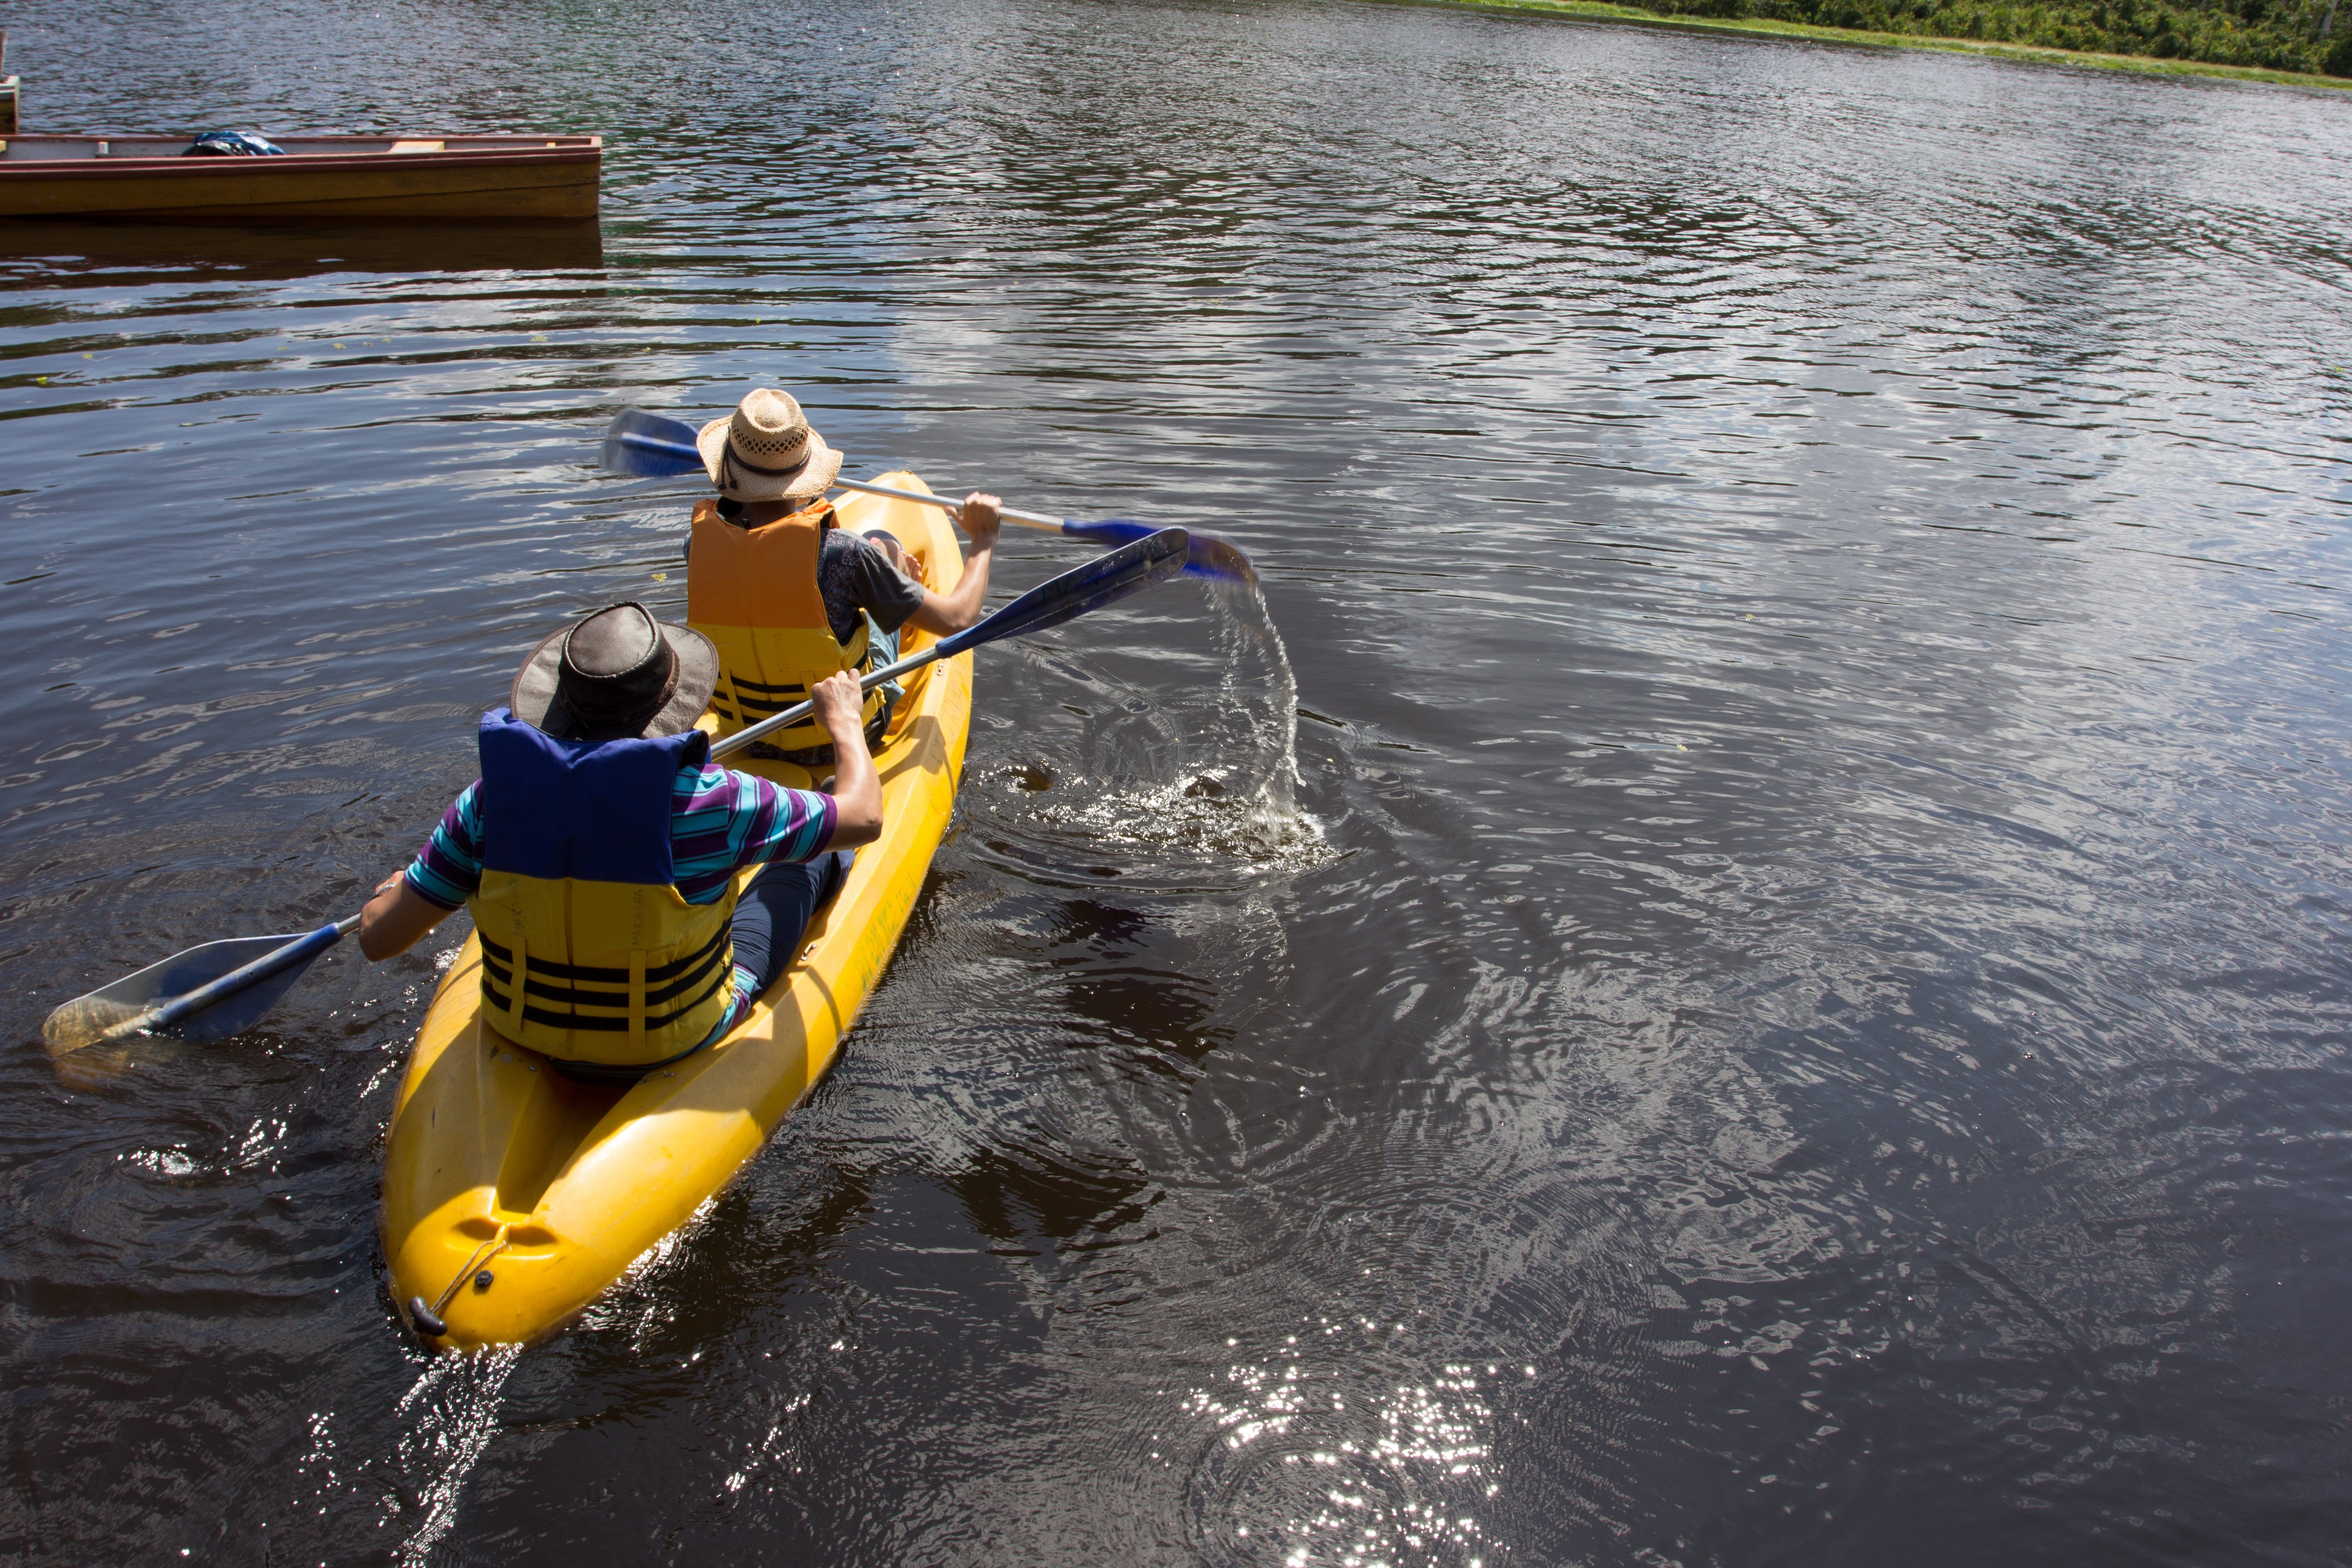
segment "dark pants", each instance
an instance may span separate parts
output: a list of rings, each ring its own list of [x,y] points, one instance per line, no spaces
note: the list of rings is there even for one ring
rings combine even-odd
[[[808,862],[772,862],[760,872],[739,899],[732,919],[733,963],[757,976],[754,996],[765,992],[780,976],[799,949],[800,938],[816,908],[838,893],[854,858],[854,851],[835,851]]]

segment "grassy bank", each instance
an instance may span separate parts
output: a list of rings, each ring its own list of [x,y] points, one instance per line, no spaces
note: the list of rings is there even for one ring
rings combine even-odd
[[[1972,0],[1637,0],[1633,5],[1597,0],[1459,0],[1487,8],[1781,37],[1951,51],[2094,68],[2164,74],[2189,74],[2352,89],[2352,0],[2322,38],[2335,0],[2298,0],[2284,5],[2255,0],[2210,5],[2165,0],[2049,0],[2014,4]]]

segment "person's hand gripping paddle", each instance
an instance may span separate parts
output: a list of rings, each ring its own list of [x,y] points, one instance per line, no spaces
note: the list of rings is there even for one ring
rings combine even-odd
[[[251,937],[203,943],[64,1004],[48,1014],[42,1034],[54,1057],[140,1035],[163,1035],[188,1041],[217,1040],[250,1028],[289,990],[319,956],[359,926],[357,914],[303,934]],[[861,679],[866,691],[929,664],[997,641],[1041,631],[1129,596],[1185,569],[1191,540],[1181,528],[1150,532],[1031,590],[966,629]],[[710,745],[712,759],[730,755],[771,734],[807,720],[814,705],[805,701]]]

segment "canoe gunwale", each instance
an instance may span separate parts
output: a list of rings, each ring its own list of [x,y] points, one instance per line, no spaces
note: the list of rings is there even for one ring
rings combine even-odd
[[[443,168],[528,167],[601,163],[601,149],[515,148],[394,153],[388,152],[283,155],[276,158],[184,160],[182,155],[0,161],[0,182],[151,178],[160,174],[186,178],[281,179],[310,174]]]

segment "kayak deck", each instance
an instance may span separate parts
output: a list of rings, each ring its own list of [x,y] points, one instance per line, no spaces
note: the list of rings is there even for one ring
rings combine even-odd
[[[628,1087],[587,1085],[562,1078],[543,1058],[484,1026],[479,1002],[480,943],[472,934],[441,982],[415,1046],[394,1107],[385,1155],[381,1235],[398,1304],[420,1296],[447,1325],[436,1342],[454,1349],[531,1341],[561,1327],[730,1182],[826,1069],[895,949],[951,815],[971,724],[971,654],[931,665],[910,679],[877,757],[886,803],[884,837],[861,849],[840,893],[813,918],[797,957],[745,1022],[718,1044]],[[840,506],[845,527],[885,527],[925,563],[928,586],[951,589],[963,567],[954,533],[941,511],[915,503],[859,495]],[[789,763],[740,763],[782,783],[808,787],[808,774]],[[919,479],[900,473],[881,482],[923,489]],[[934,640],[909,628],[902,653]]]

